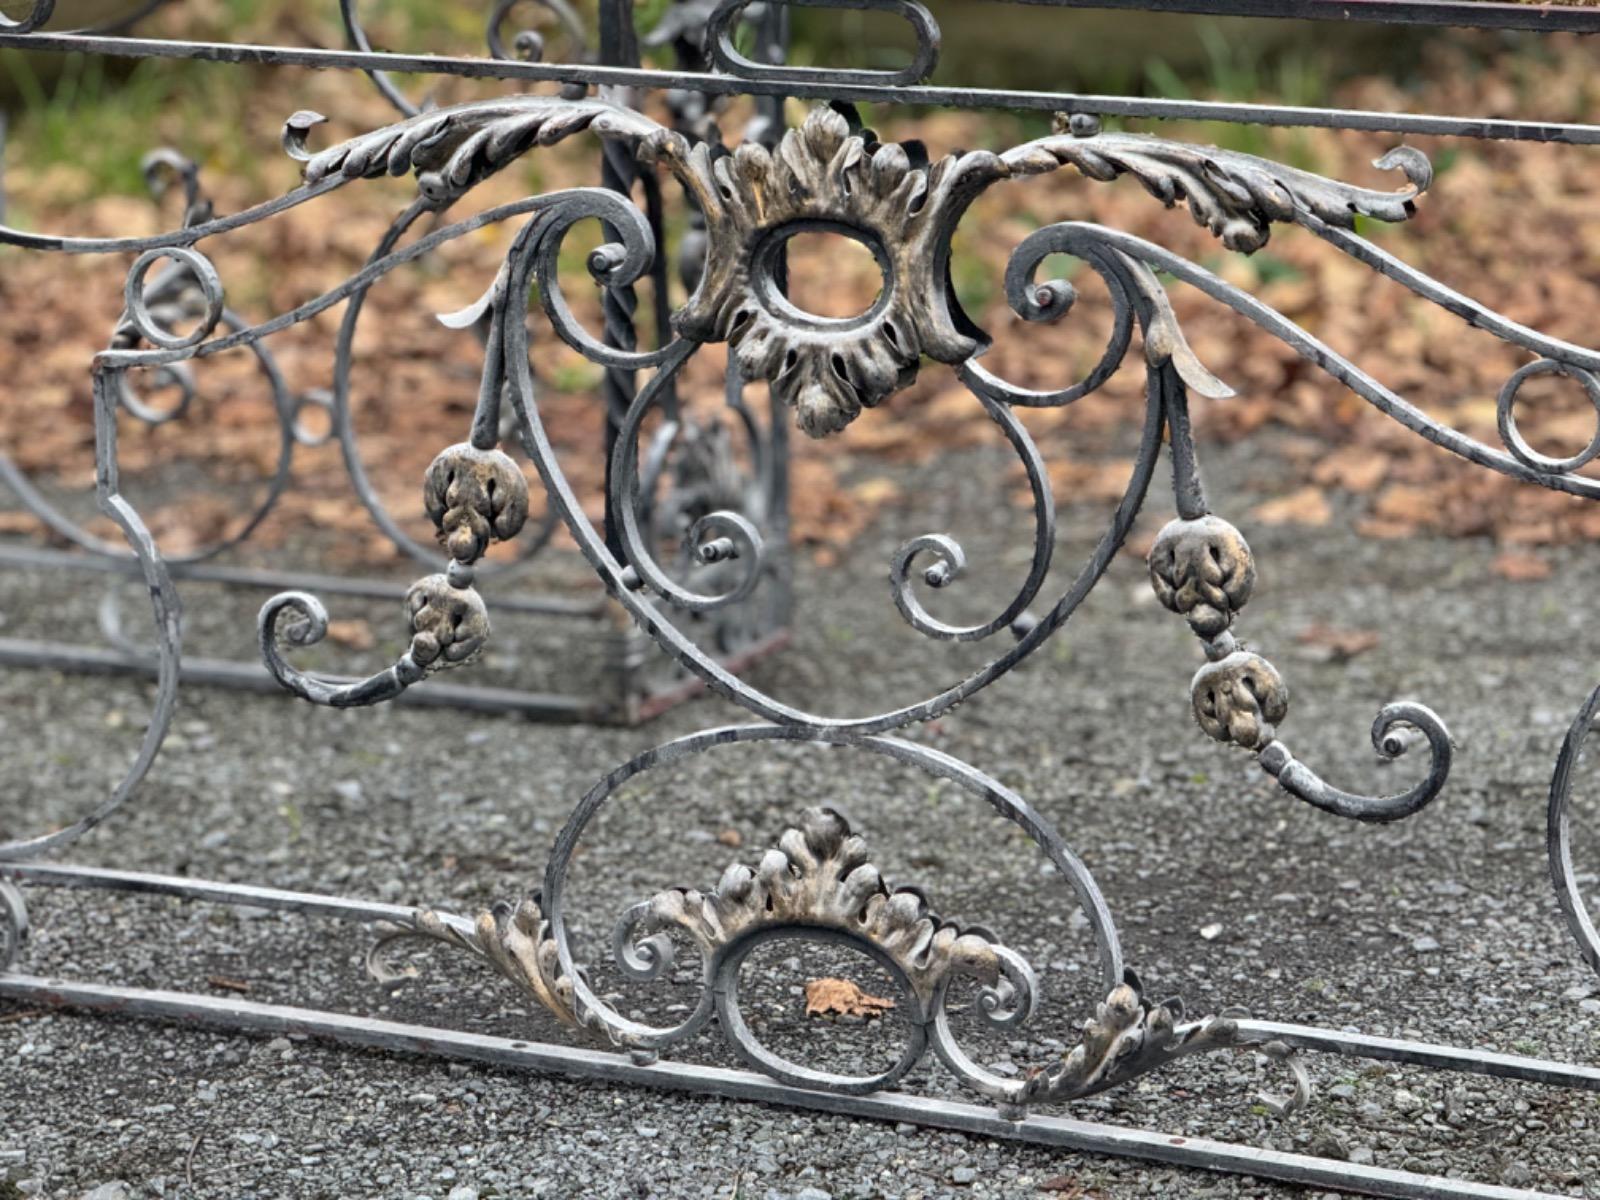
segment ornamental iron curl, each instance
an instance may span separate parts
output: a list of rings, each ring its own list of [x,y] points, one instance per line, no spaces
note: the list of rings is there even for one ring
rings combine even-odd
[[[1168,446],[1177,518],[1157,535],[1147,562],[1155,598],[1195,633],[1203,660],[1188,686],[1201,732],[1252,755],[1284,793],[1340,818],[1391,822],[1417,813],[1443,792],[1455,753],[1443,720],[1417,702],[1384,705],[1370,735],[1381,758],[1427,743],[1427,771],[1396,796],[1367,796],[1337,789],[1289,750],[1290,685],[1265,652],[1242,641],[1242,612],[1268,581],[1240,530],[1209,508],[1187,398],[1233,394],[1189,346],[1167,293],[1181,283],[1234,312],[1413,432],[1468,461],[1547,489],[1600,500],[1600,482],[1578,473],[1600,454],[1600,440],[1568,459],[1540,456],[1518,433],[1515,406],[1528,379],[1553,374],[1578,382],[1600,414],[1600,353],[1533,332],[1430,278],[1359,234],[1362,220],[1408,221],[1434,179],[1427,158],[1403,145],[1375,162],[1404,180],[1394,191],[1357,186],[1238,152],[1102,127],[1102,113],[1241,116],[1232,109],[1103,98],[1062,111],[1054,133],[1005,150],[928,155],[860,129],[850,99],[951,99],[940,89],[889,90],[932,70],[938,24],[913,0],[817,0],[815,6],[890,10],[910,21],[919,49],[904,72],[840,72],[745,58],[732,39],[733,22],[749,18],[767,40],[786,6],[690,0],[671,6],[650,41],[693,63],[681,71],[540,62],[535,42],[503,43],[512,0],[491,4],[484,75],[563,83],[565,91],[430,108],[407,101],[381,73],[408,60],[372,52],[350,0],[340,5],[355,49],[336,61],[369,71],[405,117],[317,151],[309,145],[325,118],[305,110],[286,119],[282,144],[304,169],[303,186],[238,214],[216,216],[183,161],[157,156],[147,170],[186,189],[183,227],[151,237],[77,238],[0,229],[0,241],[51,252],[135,254],[112,344],[94,360],[99,503],[122,529],[151,595],[161,654],[156,707],[135,763],[107,801],[72,826],[0,848],[0,995],[46,994],[11,970],[28,925],[15,882],[121,888],[348,917],[383,927],[368,967],[388,987],[408,977],[388,960],[395,944],[422,939],[476,956],[594,1048],[553,1062],[611,1078],[657,1080],[866,1112],[932,1050],[962,1084],[995,1105],[991,1115],[921,1099],[917,1112],[1024,1137],[1043,1127],[1028,1110],[1079,1100],[1208,1051],[1253,1046],[1294,1073],[1294,1094],[1261,1099],[1276,1114],[1307,1102],[1310,1082],[1295,1053],[1329,1049],[1386,1061],[1463,1062],[1480,1072],[1600,1089],[1593,1069],[1256,1021],[1232,1011],[1190,1021],[1180,1001],[1153,1002],[1126,963],[1110,908],[1088,868],[1047,819],[1003,783],[948,754],[888,734],[945,714],[1027,660],[1072,617],[1122,548]],[[357,682],[308,675],[284,656],[326,635],[326,608],[303,589],[273,596],[257,619],[262,659],[282,686],[314,703],[343,708],[392,700],[434,672],[472,662],[490,635],[489,610],[475,586],[490,546],[516,538],[529,518],[528,482],[503,447],[514,442],[537,469],[551,515],[539,541],[561,522],[608,591],[669,657],[757,720],[690,734],[643,752],[599,780],[566,817],[536,891],[475,916],[28,861],[77,839],[129,797],[158,751],[175,704],[180,629],[170,570],[117,484],[118,414],[153,424],[180,418],[196,393],[189,364],[234,348],[252,349],[272,385],[288,454],[307,406],[325,407],[363,501],[394,540],[420,561],[438,558],[400,533],[367,484],[349,424],[350,346],[366,292],[388,273],[480,228],[511,222],[507,256],[477,303],[442,320],[483,339],[483,366],[471,426],[428,467],[419,497],[447,559],[405,593],[408,646],[395,663]],[[729,746],[800,742],[878,755],[950,782],[1022,831],[1086,920],[1102,999],[1060,1060],[1008,1079],[979,1064],[962,1048],[950,1018],[956,988],[977,992],[973,1011],[994,1029],[1022,1029],[1038,1015],[1041,984],[1026,959],[986,930],[939,917],[920,889],[892,884],[836,810],[810,809],[756,863],[732,863],[712,890],[668,887],[626,909],[612,925],[611,959],[634,984],[662,980],[685,942],[702,960],[700,997],[669,1025],[651,1025],[596,990],[572,940],[568,875],[582,839],[620,788],[648,771]],[[1028,479],[1033,541],[1025,576],[984,622],[946,622],[928,597],[962,582],[969,558],[959,540],[937,531],[906,540],[889,559],[890,601],[915,632],[933,641],[981,643],[1006,630],[987,663],[931,694],[865,717],[805,711],[734,675],[695,638],[696,622],[731,609],[778,569],[764,493],[730,469],[729,427],[749,440],[762,479],[778,474],[788,420],[812,438],[836,437],[916,379],[926,360],[950,370],[998,426]],[[980,194],[1067,167],[1094,183],[1133,177],[1163,206],[1182,207],[1229,252],[1254,253],[1287,224],[1532,357],[1499,392],[1497,448],[1436,421],[1281,314],[1194,262],[1126,232],[1072,220],[1045,224],[1014,248],[1003,272],[1007,304],[1028,323],[1071,317],[1078,293],[1068,280],[1037,278],[1050,256],[1070,255],[1104,282],[1113,312],[1105,346],[1088,374],[1058,389],[1021,388],[982,362],[990,341],[951,287],[951,238]],[[758,948],[799,939],[864,953],[895,980],[907,1040],[877,1074],[838,1076],[762,1045],[740,1010],[740,971]],[[292,310],[252,326],[224,307],[224,282],[200,244],[368,178],[412,176],[417,192],[358,273]],[[1138,329],[1145,385],[1139,442],[1126,485],[1095,545],[1061,592],[1042,605],[1056,544],[1056,505],[1046,464],[1016,410],[1069,405],[1097,391],[1124,365]],[[605,372],[609,522],[588,515],[549,439],[533,384],[533,296],[559,339]],[[878,300],[862,315],[838,320],[803,311],[786,291],[785,244],[806,231],[831,231],[867,245],[884,277]],[[444,211],[529,153],[583,133],[599,140],[608,186],[531,196],[445,223]],[[1600,971],[1600,945],[1571,862],[1568,825],[1573,769],[1600,703],[1598,690],[1579,713],[1559,759],[1548,803],[1550,875],[1581,954]],[[266,337],[346,303],[330,391],[290,397],[261,345]],[[1175,1161],[1243,1163],[1297,1182],[1353,1182],[1379,1195],[1498,1195],[1348,1164],[1317,1174],[1255,1154],[1189,1156],[1174,1140],[1141,1152]],[[632,286],[648,278],[666,295],[662,198],[673,185],[693,210],[680,263],[689,299],[659,317],[655,348],[639,349]],[[717,96],[780,93],[833,99],[779,138],[770,100],[740,144],[725,148],[714,119]],[[701,425],[678,406],[679,374],[704,346],[729,347],[728,424]],[[1600,141],[1600,130],[1383,114],[1382,129]],[[605,232],[585,263],[605,328],[585,328],[568,296],[561,251],[571,230],[591,220]],[[713,1028],[751,1073],[669,1064],[665,1054]],[[604,90],[626,83],[666,85],[671,129]],[[1250,120],[1374,127],[1359,114],[1250,110]],[[775,406],[767,441],[740,392],[745,381],[767,383]],[[356,1042],[390,1026],[320,1016],[319,1028]],[[637,40],[611,6],[598,42]],[[586,59],[589,46],[557,0],[544,0]],[[154,1011],[207,1011],[195,998],[145,999]],[[46,0],[0,41],[50,15]]]
[[[728,867],[714,891],[670,888],[624,912],[612,936],[613,957],[625,976],[642,982],[660,979],[675,961],[671,935],[686,937],[703,956],[704,989],[700,1003],[679,1026],[657,1031],[623,1016],[589,992],[581,971],[568,968],[565,936],[536,895],[480,913],[472,924],[428,910],[377,943],[368,963],[378,981],[392,985],[409,977],[389,966],[384,953],[398,940],[431,939],[480,956],[565,1024],[648,1057],[705,1029],[714,1013],[723,1037],[746,1064],[786,1083],[845,1094],[867,1094],[893,1085],[923,1058],[930,1044],[961,1081],[1019,1116],[1028,1106],[1072,1100],[1100,1092],[1182,1057],[1239,1044],[1236,1017],[1182,1024],[1182,1003],[1145,1001],[1138,978],[1129,971],[1085,1026],[1083,1039],[1058,1066],[1015,1080],[1002,1079],[976,1064],[961,1050],[951,1029],[947,1004],[951,983],[966,977],[982,986],[975,1012],[990,1025],[1012,1030],[1030,1019],[1038,1004],[1038,981],[1025,960],[984,931],[964,930],[934,915],[920,889],[889,887],[867,856],[865,843],[833,809],[813,808],[752,868],[736,862]],[[753,949],[781,940],[837,942],[862,952],[888,970],[901,990],[909,1039],[893,1066],[872,1076],[842,1076],[780,1057],[757,1041],[737,1005],[739,972]],[[743,738],[764,736],[756,727],[735,731]],[[916,748],[902,745],[897,754],[915,760]]]

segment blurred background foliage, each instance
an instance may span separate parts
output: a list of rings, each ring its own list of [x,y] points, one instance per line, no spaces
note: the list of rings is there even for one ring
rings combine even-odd
[[[1600,120],[1600,84],[1591,47],[1578,38],[1100,12],[983,0],[935,0],[945,41],[936,83],[1444,112],[1556,121]],[[1523,358],[1292,228],[1250,259],[1226,252],[1182,212],[1168,212],[1132,181],[1100,185],[1067,171],[986,194],[957,233],[951,270],[963,305],[996,340],[984,363],[1023,387],[1058,388],[1092,366],[1104,345],[1106,307],[1078,263],[1048,262],[1045,269],[1088,285],[1071,318],[1046,327],[1020,322],[999,288],[1008,256],[1033,228],[1065,218],[1098,221],[1158,242],[1245,288],[1361,364],[1435,417],[1495,445],[1495,393]],[[278,147],[282,119],[302,107],[329,114],[318,146],[391,122],[395,114],[367,81],[350,73],[158,60],[136,62],[0,51],[0,100],[10,117],[5,190],[12,225],[78,234],[154,233],[182,217],[173,195],[151,205],[139,164],[147,150],[167,144],[195,159],[220,212],[235,211],[294,187],[299,169]],[[1197,354],[1240,395],[1195,407],[1203,436],[1218,440],[1267,439],[1280,475],[1246,481],[1262,495],[1251,520],[1308,527],[1346,518],[1375,538],[1426,532],[1497,538],[1529,572],[1528,547],[1600,537],[1600,511],[1468,466],[1386,419],[1278,343],[1185,288],[1173,300]],[[1600,296],[1600,210],[1593,150],[1419,138],[1439,177],[1412,222],[1361,231],[1434,276],[1551,335],[1590,345]],[[442,330],[431,316],[470,304],[494,276],[511,231],[493,226],[385,280],[369,297],[352,385],[353,417],[384,501],[426,537],[413,486],[428,459],[469,420],[482,351],[469,335]],[[12,335],[0,342],[0,444],[24,469],[85,492],[92,482],[93,425],[86,366],[117,317],[124,262],[0,251],[0,298]],[[838,440],[795,442],[796,536],[823,558],[916,490],[897,473],[947,451],[994,445],[994,427],[949,370],[933,368]],[[414,184],[376,179],[209,244],[234,308],[254,322],[294,307],[358,270]],[[184,421],[124,433],[124,476],[185,464],[238,483],[270,473],[275,419],[245,365],[234,371],[223,356],[206,362],[202,398]],[[1132,366],[1083,404],[1026,413],[1062,503],[1120,495],[1142,390]],[[334,47],[346,44],[336,0],[173,0],[138,24],[145,36]],[[1397,184],[1370,166],[1398,137],[1195,122],[1128,121],[1125,127],[1254,153],[1371,187]],[[537,359],[545,419],[573,453],[568,475],[598,497],[596,367],[540,332]],[[366,0],[357,7],[377,48],[481,56],[488,4]],[[909,31],[883,14],[795,9],[794,62],[886,68],[908,60]],[[1013,145],[1049,130],[1048,114],[941,111],[878,104],[861,114],[884,138],[924,138],[932,152]],[[355,506],[326,497],[349,488],[335,449],[297,456],[297,474],[318,484],[287,497],[274,527],[287,539],[308,524],[345,538],[339,553],[378,558],[393,551]],[[881,283],[869,256],[850,257],[823,243],[793,250],[791,279],[815,311],[860,312]],[[471,209],[598,179],[593,141],[578,138],[527,156],[461,203]],[[1595,413],[1574,387],[1535,381],[1518,424],[1546,454],[1572,453],[1591,437]],[[274,335],[270,343],[295,390],[328,386],[335,316]],[[209,497],[162,500],[151,521],[169,550],[215,534],[240,508]],[[397,75],[406,95],[446,103],[505,95],[513,84]],[[721,402],[719,347],[707,347],[685,369],[685,395],[713,411]],[[59,26],[114,17],[107,0],[61,0]],[[736,100],[719,111],[725,137],[736,140],[749,109]],[[0,532],[39,533],[25,514],[0,512]],[[548,59],[568,59],[575,50],[548,21]],[[575,278],[598,230],[567,243]],[[525,2],[506,21],[507,34],[547,13]],[[639,4],[639,30],[652,28],[667,0]],[[676,200],[669,209],[669,252],[687,217]],[[592,329],[599,326],[597,299],[573,292]]]
[[[1381,72],[1401,82],[1418,79],[1426,43],[1454,34],[1408,29],[1378,30],[1335,24],[1058,9],[970,0],[936,0],[930,5],[945,36],[935,82],[962,86],[1158,95],[1260,97],[1301,106],[1327,104],[1340,83],[1359,73]],[[271,73],[264,67],[221,72],[199,63],[164,61],[131,62],[0,50],[0,107],[8,112],[19,155],[32,167],[71,161],[100,190],[139,192],[139,130],[179,130],[223,170],[249,170],[249,158],[227,156],[227,133]],[[178,0],[138,24],[141,34],[207,40],[339,47],[345,43],[335,4],[277,0]],[[886,13],[796,9],[792,61],[891,69],[909,60],[911,37],[905,23]],[[423,53],[482,54],[484,13],[475,6],[424,0],[370,0],[358,8],[378,48]],[[114,22],[131,8],[126,0],[62,0],[51,27],[68,28]],[[1507,41],[1524,43],[1518,52],[1535,54],[1533,38],[1503,35],[1475,38],[1480,56],[1493,57]],[[640,30],[652,27],[668,0],[646,0],[637,7]],[[557,61],[571,49],[553,29],[548,56]],[[0,11],[20,16],[26,0],[0,0]],[[647,58],[670,66],[668,52],[655,50]],[[515,15],[535,15],[531,2]]]

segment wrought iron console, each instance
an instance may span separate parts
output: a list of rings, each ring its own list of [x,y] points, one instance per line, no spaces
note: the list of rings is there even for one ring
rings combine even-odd
[[[317,114],[288,115],[283,145],[304,164],[304,186],[243,213],[197,218],[157,238],[87,239],[0,229],[4,241],[48,252],[133,254],[120,333],[94,361],[100,508],[121,527],[148,587],[161,648],[158,699],[138,758],[113,793],[76,824],[0,847],[0,996],[53,1005],[201,1021],[239,1030],[296,1029],[330,1039],[892,1119],[1395,1197],[1528,1195],[1508,1188],[1074,1120],[1047,1111],[1199,1053],[1269,1046],[1298,1072],[1293,1105],[1308,1100],[1295,1052],[1323,1052],[1600,1091],[1600,1068],[1252,1019],[1229,1012],[1193,1020],[1177,1002],[1153,1003],[1124,961],[1112,915],[1090,872],[1048,820],[994,776],[895,732],[945,714],[1027,660],[1069,620],[1121,548],[1168,446],[1177,514],[1148,557],[1153,592],[1199,639],[1192,709],[1203,733],[1252,757],[1291,799],[1361,822],[1401,821],[1435,800],[1450,777],[1453,744],[1441,718],[1417,702],[1385,706],[1372,724],[1373,747],[1391,759],[1423,746],[1429,761],[1415,784],[1390,797],[1345,792],[1291,751],[1288,693],[1280,670],[1234,634],[1256,578],[1246,539],[1208,504],[1189,427],[1188,396],[1228,394],[1190,348],[1166,297],[1170,280],[1195,288],[1285,344],[1398,423],[1468,461],[1529,484],[1594,500],[1600,484],[1581,473],[1600,445],[1559,461],[1534,451],[1516,430],[1518,390],[1540,374],[1574,379],[1600,407],[1600,352],[1539,335],[1420,272],[1356,231],[1360,221],[1404,222],[1433,181],[1428,159],[1403,145],[1377,162],[1402,180],[1394,191],[1363,188],[1236,152],[1103,128],[1102,117],[1175,118],[1597,144],[1600,127],[1483,118],[956,89],[924,84],[937,54],[937,23],[915,0],[838,0],[903,16],[918,39],[913,63],[899,71],[831,70],[749,59],[732,34],[744,0],[683,4],[679,16],[705,33],[709,70],[403,56],[372,51],[354,24],[354,51],[232,46],[37,32],[51,6],[44,0],[0,45],[483,76],[564,84],[565,90],[430,110],[316,150]],[[499,275],[464,318],[483,330],[484,363],[476,410],[459,443],[440,449],[419,497],[450,557],[407,592],[410,646],[394,663],[357,682],[320,679],[293,666],[293,652],[324,637],[329,616],[315,595],[284,591],[260,610],[260,653],[279,684],[314,704],[341,707],[388,702],[431,675],[468,664],[490,635],[490,611],[475,584],[486,548],[519,533],[529,507],[525,479],[501,446],[504,430],[536,465],[551,505],[607,589],[667,654],[757,719],[657,745],[611,772],[578,801],[557,837],[539,889],[477,916],[46,862],[130,798],[159,751],[177,700],[181,628],[172,572],[118,487],[117,428],[132,368],[167,368],[260,338],[347,300],[403,262],[491,222],[521,222]],[[686,632],[686,615],[720,612],[748,597],[773,550],[749,516],[723,508],[690,521],[684,544],[704,574],[674,572],[638,515],[649,464],[640,432],[699,350],[726,342],[739,379],[761,380],[809,437],[833,437],[913,380],[927,359],[954,373],[1003,432],[1025,469],[1035,535],[1026,580],[987,621],[953,625],[929,611],[923,596],[960,580],[966,555],[953,537],[933,533],[904,543],[891,562],[892,601],[912,628],[936,642],[1008,642],[973,673],[907,706],[853,719],[800,710],[728,672]],[[672,887],[629,907],[614,925],[614,966],[633,981],[660,980],[683,945],[704,964],[700,997],[674,1025],[648,1025],[596,990],[569,937],[568,874],[577,844],[621,786],[650,770],[737,744],[817,743],[896,760],[959,786],[1015,824],[1052,865],[1089,921],[1104,998],[1063,1060],[1020,1077],[998,1076],[962,1049],[945,1002],[953,986],[975,987],[990,1024],[1016,1028],[1034,1015],[1041,988],[1028,963],[991,933],[942,920],[919,890],[891,887],[838,813],[812,808],[753,867],[735,862],[710,891]],[[1531,356],[1499,393],[1500,448],[1438,423],[1304,329],[1193,261],[1126,232],[1073,220],[1041,227],[1016,246],[1004,273],[1010,307],[1031,322],[1067,316],[1077,296],[1069,282],[1036,278],[1050,255],[1073,255],[1105,282],[1115,313],[1101,361],[1082,381],[1052,392],[1018,388],[984,366],[985,333],[965,314],[950,284],[951,236],[978,195],[1067,168],[1099,182],[1132,175],[1163,205],[1180,204],[1231,252],[1259,251],[1277,225],[1297,225],[1369,269]],[[532,1043],[240,1000],[35,978],[18,972],[27,925],[22,886],[129,890],[350,919],[386,927],[370,963],[380,980],[395,977],[384,953],[396,939],[431,939],[480,960],[568,1027],[571,1045]],[[658,228],[612,187],[537,195],[440,227],[402,249],[389,241],[360,274],[293,311],[254,327],[228,318],[220,276],[198,247],[207,240],[381,175],[414,176],[419,195],[400,222],[442,210],[524,155],[580,134],[596,139],[613,173],[673,180],[704,224],[704,263],[662,346],[646,351],[590,331],[573,314],[559,266],[563,239],[579,221],[603,221],[609,239],[586,264],[615,311],[627,287],[660,265]],[[875,1075],[835,1075],[764,1046],[740,1010],[740,969],[756,949],[781,938],[848,944],[896,979],[912,1033],[900,1058]],[[1062,595],[1041,597],[1057,539],[1046,465],[1016,410],[1073,404],[1122,368],[1138,327],[1146,395],[1137,461],[1107,529]],[[622,392],[610,462],[610,530],[587,518],[552,448],[531,383],[528,308],[534,292],[560,338],[616,377],[651,371],[638,393]],[[883,143],[853,120],[852,101],[1041,109],[1061,113],[1055,133],[998,152],[970,151],[929,160],[919,145]],[[1600,31],[1600,12],[1507,4],[1349,0],[1101,3],[1106,6]],[[618,86],[700,95],[800,96],[827,100],[774,142],[698,140],[614,98]],[[869,247],[884,277],[879,300],[853,319],[818,318],[787,297],[783,247],[813,229],[845,234]],[[1579,954],[1600,971],[1600,942],[1570,860],[1567,811],[1574,764],[1600,703],[1597,690],[1574,720],[1549,790],[1549,869]],[[968,1104],[889,1091],[931,1050],[984,1103]],[[202,321],[177,335],[156,306],[174,270],[197,294]],[[747,1070],[672,1062],[668,1053],[712,1027]],[[606,0],[604,19],[627,23],[627,0]]]

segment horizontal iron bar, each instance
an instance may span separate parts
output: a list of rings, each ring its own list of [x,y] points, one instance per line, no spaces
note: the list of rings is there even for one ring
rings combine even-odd
[[[1600,9],[1590,5],[1498,2],[1494,0],[1007,0],[1011,2],[1043,6],[1300,20],[1326,20],[1368,24],[1396,24],[1531,31],[1600,33]]]
[[[696,676],[661,688],[641,697],[637,705],[636,720],[640,723],[650,721],[679,705],[697,697],[706,691],[705,681]],[[738,651],[717,660],[720,666],[732,674],[741,675],[761,661],[788,648],[792,640],[792,633],[786,626],[766,634]]]
[[[1242,1019],[1237,1022],[1241,1035],[1251,1042],[1280,1041],[1295,1049],[1374,1060],[1396,1062],[1439,1070],[1485,1075],[1534,1083],[1600,1092],[1600,1068],[1482,1050],[1351,1033],[1304,1025]]]
[[[1600,1092],[1600,1068],[1488,1051],[1337,1031],[1314,1026],[1245,1019],[1236,1021],[1243,1040],[1254,1045],[1274,1040],[1311,1052],[1409,1064],[1432,1069],[1486,1075],[1551,1086]],[[408,922],[418,910],[411,907],[235,883],[69,864],[25,862],[0,864],[0,875],[33,886],[104,890],[170,896],[194,901],[243,905],[347,920]]]
[[[603,707],[578,697],[480,685],[458,685],[428,680],[396,697],[394,703],[428,707],[451,707],[494,713],[511,713],[531,719],[546,718],[566,721],[605,718]],[[78,673],[155,676],[157,660],[104,648],[7,637],[0,639],[0,664]],[[261,664],[191,656],[180,660],[180,681],[188,684],[225,687],[262,693],[289,695]],[[341,683],[349,677],[327,676]]]
[[[326,594],[402,602],[410,584],[377,579],[223,566],[207,563],[167,563],[172,578],[271,590],[297,589]],[[103,573],[141,574],[138,562],[131,557],[121,558],[0,542],[0,565],[55,568]],[[497,584],[492,577],[478,580],[476,588],[493,596],[496,610],[536,615],[592,619],[604,614],[609,603],[602,594],[583,600],[497,593]]]
[[[414,907],[243,884],[60,863],[0,863],[0,878],[10,878],[31,886],[114,891],[175,897],[187,900],[245,906],[363,922],[389,921],[407,924],[418,912]]]
[[[898,105],[923,105],[951,108],[1081,112],[1111,117],[1199,120],[1251,125],[1328,128],[1389,133],[1591,145],[1600,144],[1600,125],[1359,110],[993,89],[969,89],[925,85],[895,86],[742,78],[716,74],[590,65],[531,63],[521,61],[223,43],[38,33],[25,35],[0,34],[0,47],[136,58],[173,58],[243,64],[370,70],[657,89],[685,89],[720,95],[766,95]]]
[[[645,1065],[619,1054],[243,1000],[154,990],[65,982],[23,975],[0,975],[0,996],[31,1005],[164,1020],[259,1034],[298,1034],[345,1045],[454,1059],[613,1083],[696,1093],[891,1122],[903,1122],[1037,1144],[1066,1151],[1123,1157],[1402,1200],[1555,1200],[1550,1194],[1394,1170],[1167,1133],[1046,1116],[1013,1121],[979,1105],[894,1093],[852,1096],[796,1088],[752,1072],[664,1061]]]

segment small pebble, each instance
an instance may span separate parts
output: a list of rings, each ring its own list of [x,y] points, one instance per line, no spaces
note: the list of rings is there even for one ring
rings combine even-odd
[[[1500,1176],[1500,1182],[1509,1187],[1525,1188],[1533,1183],[1534,1177],[1532,1170],[1525,1164],[1521,1162],[1512,1162],[1503,1169]]]

